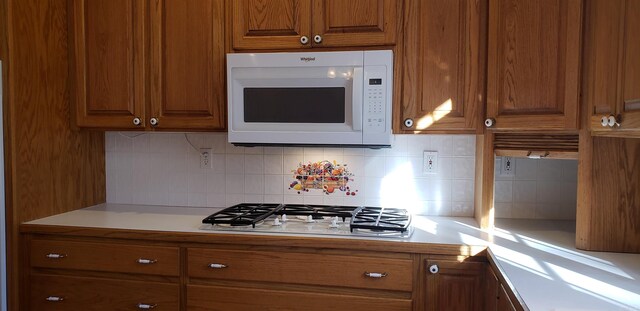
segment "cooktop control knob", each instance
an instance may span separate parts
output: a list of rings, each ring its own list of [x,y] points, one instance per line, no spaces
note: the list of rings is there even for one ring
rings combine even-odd
[[[314,221],[312,215],[308,215],[306,218],[306,221],[305,222],[309,223],[313,223]]]
[[[281,224],[280,220],[277,218],[276,217],[273,221],[273,226],[280,226]]]
[[[281,216],[281,220],[283,223],[287,221],[287,217],[286,214],[284,214]]]
[[[331,228],[338,228],[338,217],[336,216],[335,215],[332,219],[331,224],[328,226]]]

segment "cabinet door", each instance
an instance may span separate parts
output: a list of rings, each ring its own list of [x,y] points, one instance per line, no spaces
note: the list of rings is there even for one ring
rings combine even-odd
[[[144,32],[146,0],[113,0],[107,1],[71,0],[69,17],[70,25],[70,46],[72,86],[71,91],[71,99],[75,106],[76,123],[79,127],[100,128],[135,128],[144,126],[144,108],[145,96],[144,92],[145,74],[144,53],[145,39]],[[134,118],[138,118],[142,121],[137,125],[133,123]]]
[[[311,0],[231,0],[232,10],[232,24],[233,48],[237,50],[248,49],[252,50],[261,49],[278,49],[307,48],[311,46]],[[300,42],[303,36],[307,38],[307,43]]]
[[[362,46],[393,45],[396,41],[397,26],[400,20],[397,16],[402,10],[402,1],[392,0],[314,0],[312,12],[313,26],[313,45],[330,47],[341,46]],[[321,42],[316,41],[316,36],[321,36]]]
[[[151,43],[151,111],[149,118],[157,118],[157,128],[168,129],[224,129],[225,121],[224,70],[224,0],[183,1],[179,0],[158,0],[152,2],[151,11],[152,38]]]
[[[498,279],[490,265],[487,265],[486,270],[486,286],[485,307],[485,311],[498,311],[499,288],[500,284]]]
[[[487,99],[487,117],[495,119],[494,129],[553,130],[578,129],[579,74],[582,0],[490,0]]]
[[[479,1],[469,0],[441,1],[437,0],[408,0],[405,5],[404,30],[405,37],[404,42],[402,110],[396,122],[402,130],[415,131],[436,131],[440,130],[455,131],[474,131],[478,126],[481,112],[479,108],[483,90],[481,80],[484,73],[480,54],[482,37],[481,17],[483,9]],[[409,125],[405,120],[412,120]]]
[[[425,300],[425,310],[434,310],[465,311],[478,310],[484,308],[484,278],[485,264],[480,262],[469,262],[425,260],[427,277],[426,278],[426,286],[427,296]],[[439,270],[437,273],[433,273],[430,269],[435,264]]]
[[[508,295],[506,289],[505,289],[503,284],[502,283],[499,287],[498,299],[497,308],[498,311],[516,311],[516,309],[514,305]]]
[[[345,293],[333,294],[310,292],[303,292],[292,290],[283,291],[252,288],[241,288],[213,286],[187,285],[187,309],[191,311],[220,310],[252,311],[257,310],[298,310],[313,311],[336,310],[365,311],[407,311],[412,310],[412,301],[408,299],[381,297],[380,292],[373,292],[360,296]]]
[[[612,127],[602,127],[601,122],[602,116],[620,115],[621,126],[615,131],[640,130],[640,64],[640,41],[636,39],[640,31],[640,1],[616,0],[614,1],[589,1],[587,9],[587,16],[584,70],[587,76],[586,88],[585,93],[591,117],[591,129],[595,131],[614,131]]]

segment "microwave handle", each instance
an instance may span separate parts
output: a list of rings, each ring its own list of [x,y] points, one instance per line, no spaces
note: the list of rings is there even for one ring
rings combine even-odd
[[[353,92],[352,111],[353,125],[353,129],[357,131],[362,131],[363,111],[363,97],[364,89],[363,85],[364,83],[363,72],[363,68],[359,67],[354,68],[353,81]]]

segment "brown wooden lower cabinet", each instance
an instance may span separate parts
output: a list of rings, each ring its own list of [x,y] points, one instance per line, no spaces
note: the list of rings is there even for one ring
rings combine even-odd
[[[482,310],[484,305],[485,293],[485,262],[472,262],[430,259],[425,260],[426,270],[425,268],[426,276],[425,280],[426,286],[426,291],[425,310],[438,310],[459,311]]]
[[[322,311],[326,310],[375,311],[412,310],[412,299],[380,298],[374,295],[366,296],[346,295],[311,292],[287,291],[247,288],[219,287],[221,286],[187,285],[187,310],[192,311],[222,311],[232,310],[236,311],[273,310],[291,310]]]
[[[83,310],[105,311],[124,310],[138,310],[153,307],[153,311],[160,310],[175,311],[180,309],[180,284],[161,283],[155,282],[122,280],[88,277],[80,277],[56,275],[45,275],[35,274],[30,277],[30,310],[38,311],[43,310],[70,310],[74,311]]]

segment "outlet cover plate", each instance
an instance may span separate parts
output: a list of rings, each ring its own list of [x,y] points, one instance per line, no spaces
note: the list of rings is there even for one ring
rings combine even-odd
[[[203,169],[211,169],[213,168],[212,163],[212,149],[210,148],[200,148],[200,168]]]
[[[424,175],[429,174],[435,174],[437,173],[438,165],[438,152],[436,151],[424,151],[423,154],[423,173]]]
[[[515,163],[515,159],[511,157],[502,157],[501,161],[500,172],[500,176],[514,176],[516,167]]]

